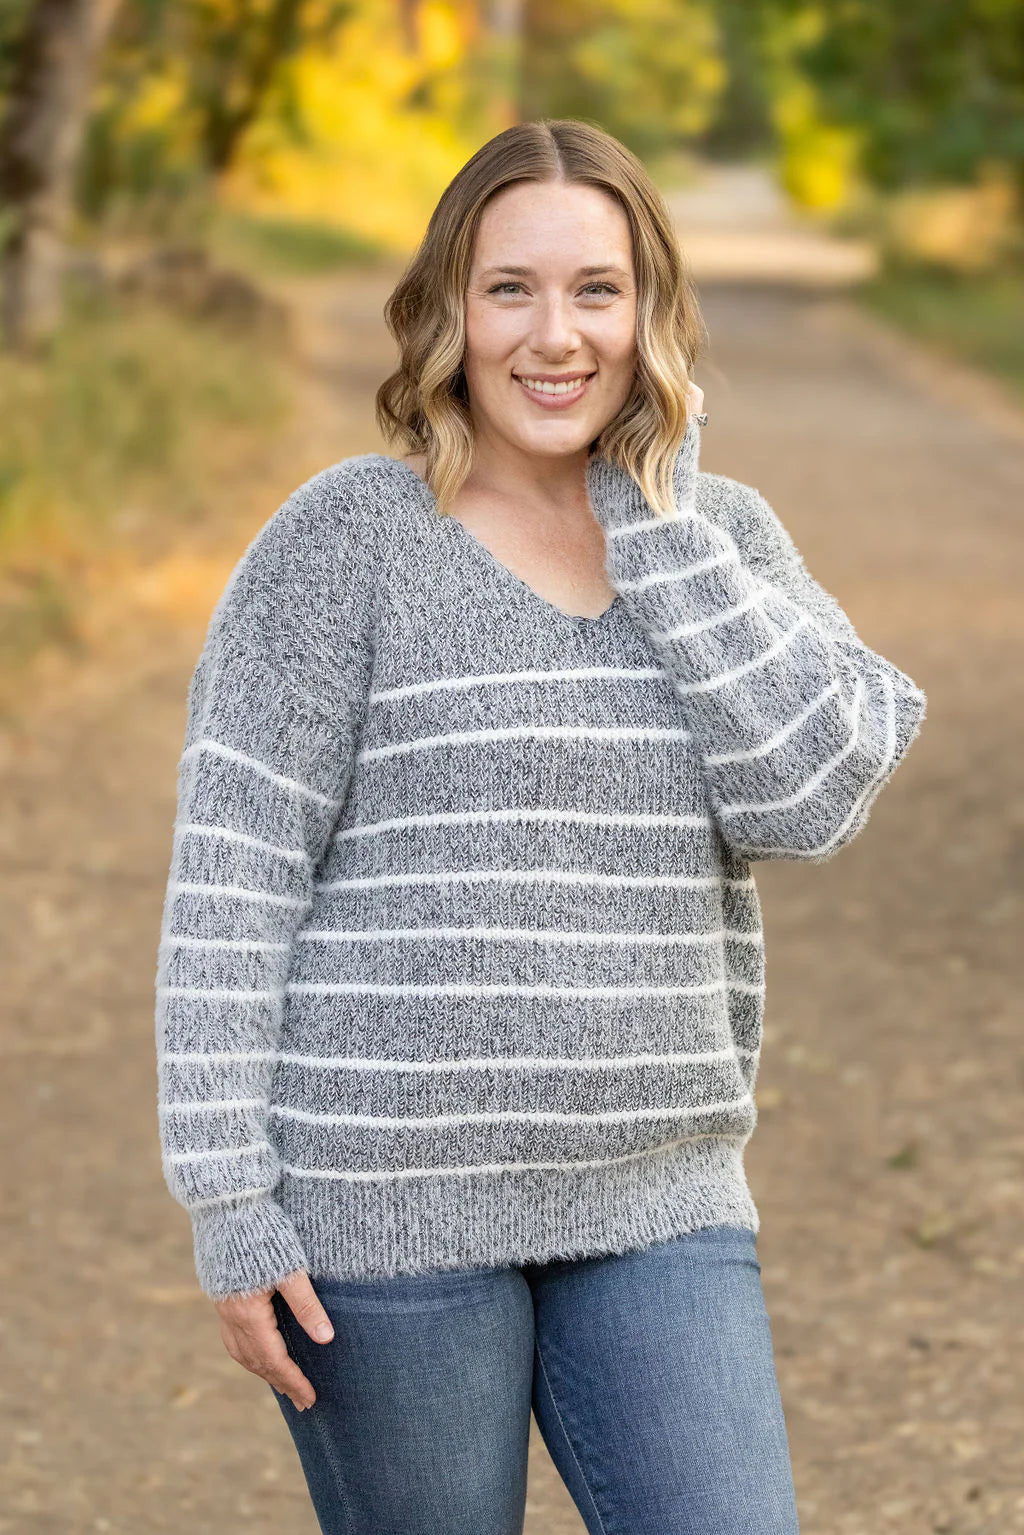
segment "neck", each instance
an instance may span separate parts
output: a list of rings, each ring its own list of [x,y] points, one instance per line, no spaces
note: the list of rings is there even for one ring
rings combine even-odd
[[[513,501],[520,510],[528,513],[532,509],[542,516],[548,516],[555,510],[562,518],[574,509],[589,513],[585,471],[589,456],[587,447],[565,454],[529,453],[506,443],[478,436],[475,440],[473,463],[463,487],[465,493],[490,500]]]

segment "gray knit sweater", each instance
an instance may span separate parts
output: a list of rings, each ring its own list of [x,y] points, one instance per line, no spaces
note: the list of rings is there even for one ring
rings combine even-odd
[[[338,461],[300,485],[247,546],[214,610],[192,680],[156,980],[160,1135],[167,1186],[192,1217],[198,1281],[210,1297],[267,1290],[301,1267],[316,1281],[575,1257],[640,1248],[713,1223],[760,1228],[742,1160],[753,1126],[765,987],[761,912],[749,861],[770,857],[824,861],[851,840],[920,729],[927,698],[908,676],[863,643],[836,602],[812,579],[778,518],[755,488],[698,469],[699,429],[693,416],[675,462],[676,518],[659,519],[624,470],[593,457],[586,476],[616,598],[598,619],[570,616],[511,573],[458,520],[438,516],[432,492],[404,462],[373,452]]]

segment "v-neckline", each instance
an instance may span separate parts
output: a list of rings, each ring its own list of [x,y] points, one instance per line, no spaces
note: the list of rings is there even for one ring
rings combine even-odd
[[[408,463],[384,454],[378,454],[386,462],[396,465],[414,480],[421,491],[425,502],[438,524],[452,524],[482,567],[491,570],[501,579],[520,591],[521,595],[562,620],[578,627],[595,626],[606,622],[617,610],[621,602],[621,595],[616,593],[609,605],[597,615],[580,615],[571,613],[544,597],[528,582],[514,572],[485,544],[452,514],[442,515],[438,512],[436,497],[428,484]]]

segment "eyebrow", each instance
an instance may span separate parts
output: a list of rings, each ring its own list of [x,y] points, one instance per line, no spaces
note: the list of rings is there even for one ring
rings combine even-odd
[[[591,276],[606,273],[613,273],[627,278],[628,274],[622,267],[612,264],[595,265],[580,267],[574,275],[581,276]],[[526,266],[502,265],[485,268],[481,273],[481,277],[485,277],[493,273],[502,273],[517,276],[529,276],[534,275],[534,269]]]

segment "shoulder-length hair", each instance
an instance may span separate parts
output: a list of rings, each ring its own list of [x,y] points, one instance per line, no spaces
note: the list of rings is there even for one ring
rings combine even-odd
[[[667,206],[638,158],[613,136],[585,120],[544,118],[509,127],[483,145],[448,184],[434,209],[423,240],[385,304],[385,320],[399,347],[399,365],[376,392],[376,420],[388,443],[400,438],[406,451],[426,453],[426,479],[442,514],[447,513],[473,462],[473,434],[462,362],[465,344],[465,299],[478,227],[487,202],[504,187],[523,182],[558,182],[596,187],[618,200],[630,225],[637,295],[636,366],[633,388],[622,408],[590,448],[630,473],[656,514],[673,515],[673,468],[688,422],[687,388],[691,370],[708,337],[697,297]]]

